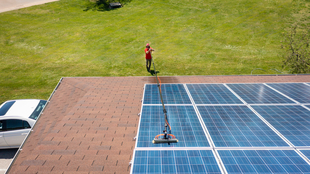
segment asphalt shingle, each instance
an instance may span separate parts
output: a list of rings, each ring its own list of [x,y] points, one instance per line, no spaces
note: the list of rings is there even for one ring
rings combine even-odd
[[[155,77],[87,77],[83,78],[63,78],[25,143],[10,167],[8,173],[114,173],[130,173],[130,163],[135,145],[134,137],[136,136],[139,122],[139,116],[144,84],[149,83],[156,83]],[[310,82],[310,75],[294,75],[286,76],[190,76],[160,77],[162,83],[247,83],[282,82]]]

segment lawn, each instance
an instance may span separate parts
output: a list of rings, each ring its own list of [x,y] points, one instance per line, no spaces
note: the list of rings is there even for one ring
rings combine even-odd
[[[155,50],[153,55],[156,65],[156,69],[160,71],[160,76],[191,75],[240,75],[251,74],[252,69],[261,68],[267,71],[255,70],[254,74],[276,74],[271,68],[286,72],[282,68],[282,58],[280,58],[282,34],[289,25],[294,13],[305,6],[292,0],[191,0],[133,0],[120,9],[102,12],[98,11],[83,11],[84,0],[60,0],[60,1],[13,11],[0,14],[0,103],[6,100],[24,98],[34,98],[47,99],[52,92],[61,77],[94,76],[150,76],[145,67],[144,52],[145,44],[150,43]]]

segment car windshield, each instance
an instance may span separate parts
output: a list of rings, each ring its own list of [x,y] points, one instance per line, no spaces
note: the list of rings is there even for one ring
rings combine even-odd
[[[30,116],[29,118],[36,120],[37,120],[38,117],[42,110],[45,106],[47,101],[43,100],[40,100],[40,101],[38,105],[34,111]]]
[[[0,109],[0,116],[2,116],[6,114],[7,112],[15,102],[16,101],[8,101],[10,102],[6,102]]]

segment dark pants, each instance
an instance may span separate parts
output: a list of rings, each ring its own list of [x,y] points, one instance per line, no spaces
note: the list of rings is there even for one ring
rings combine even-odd
[[[152,59],[146,59],[146,65],[147,71],[151,71],[150,70]]]

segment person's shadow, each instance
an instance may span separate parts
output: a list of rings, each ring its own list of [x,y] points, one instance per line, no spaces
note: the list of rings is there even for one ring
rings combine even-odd
[[[154,70],[150,70],[151,75],[154,76],[155,75],[155,71]],[[157,71],[156,71],[157,74],[161,72]]]

